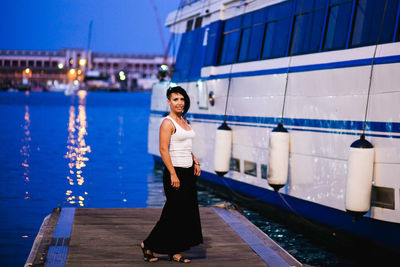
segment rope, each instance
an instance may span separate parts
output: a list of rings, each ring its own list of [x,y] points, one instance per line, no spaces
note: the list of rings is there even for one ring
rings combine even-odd
[[[364,120],[363,124],[362,135],[365,136],[366,123],[368,110],[369,104],[370,94],[372,82],[374,65],[377,49],[380,38],[381,33],[383,28],[383,24],[386,13],[387,8],[388,4],[388,0],[386,0],[385,3],[383,14],[380,24],[380,27],[375,45],[374,52],[372,60],[371,65],[369,80],[368,92],[367,97]]]
[[[226,123],[226,115],[228,102],[230,90],[231,84],[231,76],[233,65],[233,63],[232,63],[230,68],[229,75],[228,84],[228,88],[226,100],[224,115],[224,123]]]
[[[291,65],[293,52],[297,38],[299,26],[300,24],[299,22],[296,26],[295,33],[293,40],[293,47],[292,45],[291,50],[289,53],[289,60],[287,70],[285,86],[283,103],[282,105],[281,118],[280,123],[283,124],[284,111],[285,109],[287,92],[289,77],[290,67]],[[301,15],[303,8],[304,4],[304,0],[302,0],[301,4],[300,13]]]
[[[226,101],[224,115],[224,123],[226,123],[226,115],[228,102],[230,90],[231,85],[231,81],[232,77],[231,78],[232,73],[232,69],[235,62],[234,62],[232,63],[231,64],[229,73],[228,84],[228,89]],[[246,11],[247,3],[243,3],[243,7],[244,5],[242,16],[244,15]],[[243,23],[243,19],[241,20],[240,31],[241,31]],[[240,46],[240,42],[241,38],[239,38],[239,40],[237,44],[237,48],[238,47]],[[239,7],[242,5],[238,6]]]

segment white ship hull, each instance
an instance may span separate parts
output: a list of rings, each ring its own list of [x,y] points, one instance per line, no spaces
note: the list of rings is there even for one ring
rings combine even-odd
[[[189,94],[192,104],[187,117],[196,133],[192,150],[201,163],[203,178],[252,196],[267,203],[279,206],[289,211],[328,225],[366,237],[387,245],[400,248],[400,143],[400,42],[341,50],[223,65],[202,67],[200,79],[196,81],[178,82]],[[372,58],[376,63],[373,68],[366,124],[365,138],[372,143],[375,149],[372,186],[380,192],[387,192],[391,199],[380,196],[372,202],[372,206],[366,215],[355,222],[346,211],[345,204],[348,161],[350,146],[361,135],[366,110]],[[267,179],[269,156],[269,136],[273,128],[280,122],[287,75],[288,81],[283,123],[290,135],[289,172],[287,184],[277,194],[269,185]],[[214,172],[214,148],[216,128],[223,122],[226,102],[227,103],[226,121],[233,132],[232,157],[240,162],[240,170],[231,170],[221,179]],[[157,83],[153,88],[149,129],[148,150],[159,161],[158,132],[160,123],[168,109],[165,93],[169,82]],[[208,96],[211,91],[215,94],[215,106],[209,103]],[[227,101],[229,79],[231,79],[229,97]],[[288,64],[291,71],[287,74]]]

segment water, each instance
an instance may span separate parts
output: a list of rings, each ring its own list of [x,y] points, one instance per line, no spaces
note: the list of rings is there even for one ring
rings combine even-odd
[[[57,206],[68,207],[108,208],[117,207],[161,207],[165,200],[163,195],[161,171],[154,168],[153,158],[147,153],[147,132],[151,93],[91,93],[81,92],[77,95],[66,96],[62,93],[16,93],[0,92],[0,168],[0,266],[21,266],[25,263],[36,235],[44,218]],[[279,244],[288,250],[299,260],[310,265],[333,266],[348,264],[349,261],[328,251],[325,247],[318,245],[298,231],[291,230],[277,221],[273,221],[268,215],[237,199],[201,184],[199,192],[200,205],[207,206],[224,200],[237,202],[242,208],[245,215]]]

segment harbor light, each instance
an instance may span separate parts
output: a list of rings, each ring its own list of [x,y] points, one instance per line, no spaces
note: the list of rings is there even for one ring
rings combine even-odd
[[[160,81],[164,81],[164,80],[168,73],[169,68],[168,65],[164,64],[162,64],[159,68],[157,76]]]
[[[64,64],[62,63],[58,63],[58,69],[63,69],[64,68]]]
[[[122,81],[126,80],[126,77],[124,71],[120,71],[119,74],[119,79]]]
[[[85,60],[87,59],[80,59],[79,62],[80,67],[81,66],[85,66],[87,61]]]

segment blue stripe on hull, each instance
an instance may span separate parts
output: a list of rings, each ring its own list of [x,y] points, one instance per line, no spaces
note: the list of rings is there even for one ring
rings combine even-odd
[[[222,186],[227,187],[233,190],[250,196],[258,200],[271,205],[282,208],[290,212],[332,227],[337,228],[387,245],[395,248],[400,249],[400,224],[377,220],[367,217],[363,217],[354,222],[352,216],[343,211],[318,204],[280,193],[280,194],[270,190],[245,183],[228,178],[220,178],[215,174],[206,171],[202,171],[201,178]],[[153,155],[155,161],[161,162],[161,157]]]
[[[290,130],[332,133],[339,134],[356,135],[360,134],[363,126],[363,121],[329,120],[310,119],[290,118],[284,118],[283,125]],[[366,124],[366,135],[368,136],[392,138],[400,138],[400,136],[389,134],[392,133],[400,133],[400,122],[389,122],[367,121]],[[241,124],[241,126],[254,127],[265,127],[272,128],[280,122],[280,118],[268,117],[245,116],[231,115],[227,115],[226,119],[228,123],[247,123],[249,124]],[[210,114],[188,113],[187,118],[194,121],[207,122],[202,120],[218,121],[222,122],[224,119],[224,115]],[[150,113],[157,115],[164,115],[164,111],[151,110]],[[314,129],[308,129],[290,128],[292,127],[303,127],[316,128]],[[343,130],[361,131],[359,133],[355,132],[343,132]],[[371,131],[376,132],[381,132],[381,134],[375,133],[370,133]]]
[[[293,73],[310,71],[327,70],[340,68],[359,67],[366,66],[370,66],[373,60],[373,58],[366,58],[364,59],[358,59],[326,63],[315,64],[299,66],[294,66],[290,67],[289,72]],[[287,67],[281,67],[279,68],[265,69],[253,71],[247,71],[231,73],[232,74],[227,73],[212,75],[208,77],[201,77],[202,79],[207,80],[222,79],[232,77],[232,78],[243,77],[249,77],[263,75],[282,74],[287,73],[288,69]],[[374,59],[374,65],[400,63],[400,55],[394,55],[392,56],[378,57]],[[178,83],[181,82],[190,82],[197,81],[199,77],[190,77],[186,79],[175,79],[172,81]]]

